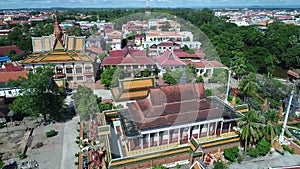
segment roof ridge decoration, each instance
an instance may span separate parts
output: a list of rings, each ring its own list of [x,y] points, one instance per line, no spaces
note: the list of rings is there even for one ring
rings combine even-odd
[[[65,50],[64,46],[61,40],[59,39],[57,38],[59,37],[56,37],[55,42],[53,48],[53,50]]]
[[[54,34],[57,39],[58,37],[58,40],[62,40],[63,35],[61,27],[59,25],[57,14],[56,10],[54,13],[55,20],[54,27],[54,33],[52,34]]]

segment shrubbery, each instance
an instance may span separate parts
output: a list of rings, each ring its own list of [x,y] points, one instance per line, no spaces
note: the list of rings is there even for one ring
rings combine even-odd
[[[257,149],[259,154],[264,156],[268,154],[271,149],[271,144],[267,141],[264,139],[262,139],[262,140],[258,142]]]
[[[268,154],[271,149],[271,144],[267,141],[265,139],[261,139],[263,140],[259,141],[256,147],[257,148],[251,147],[247,148],[247,153],[250,157],[254,157],[254,158],[259,156],[260,155],[264,156]]]
[[[20,159],[24,159],[28,156],[22,153],[20,153],[19,156]]]
[[[58,133],[58,132],[54,130],[49,130],[51,131],[48,131],[44,134],[46,134],[46,137],[52,137],[57,135]]]
[[[224,150],[224,155],[226,159],[232,162],[238,161],[236,162],[240,163],[242,160],[242,156],[240,155],[238,147],[231,147],[233,148],[225,149]]]
[[[282,145],[282,146],[284,150],[289,152],[291,154],[295,154],[295,150],[294,149],[290,149],[288,146],[284,145]]]

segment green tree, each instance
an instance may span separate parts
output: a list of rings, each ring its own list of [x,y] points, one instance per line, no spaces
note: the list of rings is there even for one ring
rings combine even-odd
[[[124,69],[120,69],[119,67],[109,67],[104,70],[104,71],[101,75],[101,83],[104,84],[105,87],[109,89],[109,88],[118,86],[119,82],[119,79],[124,79],[126,75],[126,73]]]
[[[214,70],[212,76],[209,80],[210,83],[219,83],[223,85],[226,85],[228,81],[228,73],[229,71],[227,69],[217,68],[215,69]]]
[[[258,153],[263,156],[267,155],[270,151],[271,150],[271,146],[270,142],[269,142],[265,139],[263,139],[259,141],[257,147]]]
[[[225,163],[221,162],[223,161],[219,161],[215,163],[213,169],[227,169],[228,168]]]
[[[244,143],[244,152],[246,152],[247,148],[247,147],[249,143],[253,145],[254,144],[261,138],[262,134],[261,130],[260,130],[262,125],[260,122],[260,120],[257,112],[252,110],[250,110],[250,111],[242,116],[239,122],[240,130],[240,137],[241,139]]]
[[[237,77],[238,79],[239,82],[240,80],[241,79],[243,75],[245,75],[247,69],[246,60],[244,57],[239,57],[238,59],[233,62],[232,69]]]
[[[147,70],[142,71],[141,73],[143,77],[148,77],[152,74],[151,73],[150,71],[146,69]]]
[[[282,63],[284,67],[289,68],[299,68],[300,66],[300,45],[298,44],[299,45],[295,45],[290,48],[286,49],[288,50],[283,54],[282,59],[283,63]]]
[[[205,95],[208,96],[213,96],[213,92],[212,89],[205,89]]]
[[[191,82],[195,80],[197,76],[196,67],[195,65],[191,64],[188,65],[184,68],[185,74],[186,72],[187,82]]]
[[[78,111],[81,119],[85,120],[90,119],[88,118],[92,116],[91,115],[99,111],[99,109],[97,103],[97,97],[89,87],[83,86],[79,85],[81,86],[78,86],[77,91],[73,96],[74,102],[76,107],[76,111]]]
[[[257,90],[257,86],[256,85],[257,79],[255,74],[254,73],[250,73],[250,74],[244,77],[239,83],[238,88],[241,93],[242,94],[247,97],[249,96],[253,96]]]
[[[116,67],[108,67],[108,69],[107,67],[101,75],[101,83],[104,84],[105,87],[109,89],[110,88],[112,84],[112,80],[114,73],[116,69]]]
[[[104,59],[104,58],[108,56],[106,53],[102,53],[98,55],[98,57],[101,61],[101,63]]]
[[[265,125],[264,125],[263,129],[263,133],[266,140],[270,142],[277,136],[280,134],[281,127],[282,126],[278,124],[279,119],[278,112],[276,110],[272,109],[270,110],[268,110],[264,115],[264,121],[263,121]]]
[[[5,164],[3,160],[2,162],[2,155],[0,155],[0,168],[2,169],[3,168]]]
[[[177,84],[178,83],[174,77],[168,73],[164,73],[163,76],[163,80],[167,83],[171,85],[173,84]]]
[[[231,147],[233,148],[224,149],[224,154],[225,158],[232,162],[235,162],[238,158],[240,162],[241,160],[241,155],[240,155],[238,147]]]
[[[200,76],[196,79],[196,83],[204,83],[204,80],[202,76]]]
[[[6,53],[7,56],[11,57],[16,54],[16,51],[12,50],[8,50]]]
[[[7,85],[21,88],[22,95],[18,96],[16,100],[10,105],[10,109],[17,113],[26,113],[33,117],[37,117],[43,115],[45,122],[48,117],[54,120],[60,120],[65,115],[66,111],[64,104],[64,100],[65,96],[64,97],[65,89],[63,88],[57,88],[53,80],[54,68],[53,66],[46,66],[44,67],[40,67],[36,68],[36,72],[34,74],[30,73],[28,74],[28,78],[22,78],[16,81],[12,81]]]

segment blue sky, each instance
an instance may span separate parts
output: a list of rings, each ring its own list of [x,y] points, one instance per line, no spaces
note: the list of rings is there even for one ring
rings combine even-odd
[[[15,8],[39,8],[62,7],[68,7],[72,8],[81,7],[103,8],[110,7],[145,7],[145,0],[0,0],[0,9]],[[277,5],[275,6],[284,5],[300,5],[300,0],[150,0],[150,5],[153,7],[170,7],[168,8],[177,7],[206,6],[248,6],[257,5],[266,6],[273,5],[271,6]]]

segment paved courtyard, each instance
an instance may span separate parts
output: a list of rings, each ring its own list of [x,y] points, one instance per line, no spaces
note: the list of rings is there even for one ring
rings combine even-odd
[[[256,158],[256,159],[249,161],[242,161],[240,165],[236,163],[228,166],[229,169],[268,169],[269,167],[273,167],[288,166],[299,165],[300,163],[300,155],[293,155],[286,153],[285,155],[281,155],[277,153],[274,154],[274,155],[267,157]]]
[[[78,126],[77,121],[78,123],[79,117],[73,117],[73,119],[65,123],[60,123],[50,124],[46,126],[41,126],[35,129],[33,134],[33,138],[32,147],[41,142],[44,144],[42,147],[33,149],[31,146],[27,151],[28,157],[22,161],[35,160],[39,163],[39,169],[67,169],[71,169],[76,168],[74,163],[76,159],[74,155],[79,150],[75,141],[78,134],[77,130]],[[52,129],[58,131],[58,135],[54,136],[55,137],[48,138],[45,136],[45,132]]]

